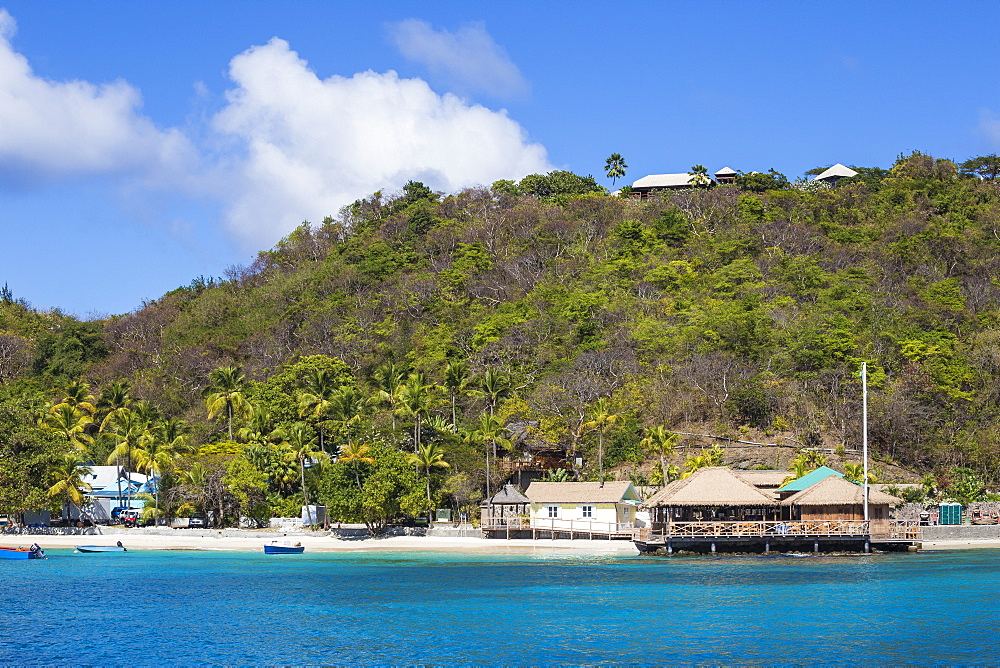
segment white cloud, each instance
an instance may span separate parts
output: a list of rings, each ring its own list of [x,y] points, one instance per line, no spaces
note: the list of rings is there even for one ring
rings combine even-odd
[[[416,19],[408,19],[388,26],[390,35],[402,54],[407,58],[422,64],[433,74],[446,77],[450,83],[463,90],[483,92],[503,99],[524,94],[529,87],[517,68],[502,48],[497,45],[480,22],[467,24],[454,33],[444,30],[435,31],[429,23]]]
[[[14,51],[10,41],[16,30],[16,22],[6,10],[0,9],[0,178],[34,178],[64,174],[133,171],[139,169],[145,174],[163,167],[175,172],[177,165],[190,157],[188,142],[177,130],[160,131],[147,118],[138,114],[142,102],[139,92],[123,81],[97,85],[81,81],[55,82],[36,76],[23,56]]]
[[[228,93],[228,105],[214,118],[214,128],[244,147],[229,190],[231,200],[227,221],[231,229],[251,244],[271,244],[306,219],[315,221],[337,212],[340,207],[378,189],[397,190],[409,179],[420,180],[432,188],[449,192],[465,187],[551,170],[542,145],[528,143],[523,129],[503,112],[468,104],[452,94],[438,95],[421,79],[402,79],[395,73],[362,72],[349,77],[318,78],[284,40],[274,38],[266,45],[252,48],[231,60],[230,75],[237,87]]]

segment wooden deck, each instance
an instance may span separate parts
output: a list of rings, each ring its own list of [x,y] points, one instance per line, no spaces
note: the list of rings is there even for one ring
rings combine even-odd
[[[811,520],[805,521],[681,522],[638,528],[633,531],[633,540],[642,552],[651,552],[664,549],[670,554],[675,549],[691,549],[698,552],[709,546],[713,553],[720,547],[752,551],[771,551],[772,546],[779,548],[806,546],[817,552],[823,547],[834,549],[847,549],[843,546],[862,546],[867,552],[873,544],[891,549],[916,545],[920,539],[920,529],[916,521],[901,521],[875,522],[859,520]]]
[[[531,539],[547,538],[551,539],[562,538],[573,538],[634,539],[636,529],[633,523],[620,523],[585,520],[566,520],[542,518],[508,518],[504,520],[491,520],[488,517],[480,527],[486,538],[504,538],[527,537],[530,532]]]

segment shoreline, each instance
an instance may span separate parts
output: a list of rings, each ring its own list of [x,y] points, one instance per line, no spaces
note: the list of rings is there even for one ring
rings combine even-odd
[[[476,554],[570,554],[639,555],[639,551],[631,541],[621,540],[555,539],[486,539],[474,537],[456,537],[404,535],[377,537],[366,536],[346,537],[301,531],[203,530],[190,533],[184,529],[150,532],[133,529],[104,528],[101,534],[47,535],[0,535],[0,545],[25,547],[37,542],[44,550],[72,548],[78,545],[113,545],[120,540],[128,550],[181,550],[255,552],[263,550],[263,545],[274,540],[300,541],[308,552],[337,553],[370,552],[431,551]],[[1000,549],[1000,539],[941,539],[921,541],[921,551],[944,551],[978,549]]]
[[[255,552],[262,551],[264,544],[277,540],[301,542],[307,552],[339,553],[364,552],[436,551],[477,554],[537,553],[542,554],[606,554],[635,555],[640,553],[631,541],[617,540],[547,540],[513,539],[509,540],[455,537],[402,536],[345,538],[296,532],[269,533],[264,535],[250,531],[227,530],[225,535],[185,535],[179,531],[167,535],[122,531],[89,535],[20,535],[0,536],[0,544],[12,546],[38,544],[43,550],[69,548],[79,545],[113,545],[119,540],[129,550],[190,550]]]

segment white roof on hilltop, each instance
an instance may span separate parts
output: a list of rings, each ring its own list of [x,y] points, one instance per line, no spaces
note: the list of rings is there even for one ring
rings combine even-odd
[[[679,187],[686,187],[691,186],[692,175],[687,173],[681,173],[677,174],[669,174],[649,175],[639,179],[632,184],[632,188],[656,188]]]
[[[854,177],[858,172],[839,163],[837,163],[820,174],[816,176],[813,180],[823,180]]]
[[[722,169],[716,172],[715,171],[715,176],[734,176],[739,173],[727,166]]]

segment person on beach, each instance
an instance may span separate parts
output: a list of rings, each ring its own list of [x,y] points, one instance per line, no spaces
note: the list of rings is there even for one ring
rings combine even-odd
[[[123,549],[123,551],[127,551],[127,548],[124,547],[121,541],[117,541],[117,547],[119,547]]]

